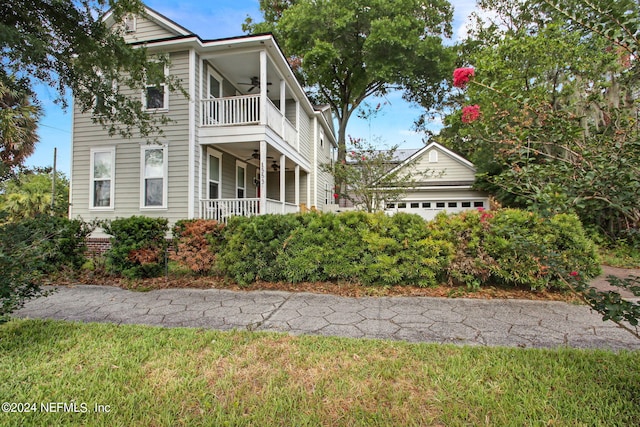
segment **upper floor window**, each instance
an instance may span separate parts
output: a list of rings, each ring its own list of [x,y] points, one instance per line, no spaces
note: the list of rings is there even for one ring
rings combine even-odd
[[[141,206],[148,208],[166,208],[167,204],[167,146],[152,146],[143,146],[141,152]]]
[[[432,163],[437,163],[438,161],[438,151],[434,150],[431,150],[429,153],[429,162]]]
[[[91,149],[90,154],[90,208],[95,209],[113,209],[114,203],[115,147],[99,148]]]
[[[218,98],[222,97],[222,77],[217,73],[210,67],[208,69],[208,83],[207,92],[209,98]]]
[[[143,93],[143,103],[148,110],[168,110],[169,94],[166,85],[163,83],[155,84],[148,82]],[[168,68],[159,62],[150,62],[150,68],[147,72],[149,76],[159,76],[161,72],[166,76],[168,76]]]
[[[130,14],[125,17],[124,22],[124,28],[126,33],[131,33],[136,32],[136,24],[137,26],[136,18],[134,15]]]

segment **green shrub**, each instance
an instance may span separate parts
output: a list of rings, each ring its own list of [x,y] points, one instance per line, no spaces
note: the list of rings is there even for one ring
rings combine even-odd
[[[560,214],[547,218],[534,213],[515,209],[506,209],[495,211],[470,211],[455,215],[438,215],[429,226],[438,237],[456,243],[455,256],[446,271],[450,281],[463,283],[472,289],[488,282],[495,282],[509,286],[527,287],[534,290],[553,288],[564,288],[562,277],[566,277],[569,272],[578,271],[586,277],[595,277],[599,272],[595,245],[586,236],[579,220],[575,215]]]
[[[133,216],[129,218],[118,219],[106,222],[102,225],[105,232],[111,235],[111,247],[106,253],[107,265],[110,272],[130,278],[141,278],[156,277],[162,274],[167,246],[166,236],[168,231],[168,220],[164,218],[152,218],[141,216]]]
[[[240,283],[248,283],[257,279],[292,282],[349,280],[369,284],[395,285],[402,284],[433,285],[441,274],[449,259],[452,249],[449,243],[432,239],[424,221],[419,216],[402,214],[391,217],[381,214],[369,214],[362,212],[348,212],[336,215],[313,213],[301,215],[280,215],[233,219],[225,231],[224,247],[220,253],[219,265],[222,271]]]
[[[174,253],[171,254],[171,259],[178,262],[194,273],[199,274],[207,274],[213,270],[218,251],[222,238],[222,231],[225,225],[214,220],[195,219],[193,220],[182,220],[177,222],[172,229]]]
[[[93,225],[77,219],[71,220],[65,218],[42,215],[21,222],[32,233],[42,236],[37,247],[43,257],[41,271],[48,274],[67,268],[78,269],[86,262],[86,237],[95,229]]]
[[[228,224],[223,233],[224,238],[219,255],[218,266],[223,273],[241,284],[247,284],[259,279],[270,281],[278,281],[281,277],[275,263],[278,253],[282,251],[285,240],[300,224],[300,215],[263,215],[248,218],[239,216],[230,218]]]

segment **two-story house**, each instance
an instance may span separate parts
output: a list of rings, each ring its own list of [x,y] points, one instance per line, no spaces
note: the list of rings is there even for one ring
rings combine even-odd
[[[125,26],[126,41],[144,45],[149,53],[168,55],[170,64],[165,71],[179,78],[189,95],[171,92],[162,87],[151,86],[137,94],[147,109],[171,119],[159,144],[149,143],[144,139],[112,137],[99,125],[92,123],[91,116],[74,108],[72,147],[70,218],[110,219],[135,215],[166,217],[172,223],[180,219],[195,218],[211,218],[224,221],[231,215],[254,215],[295,212],[303,205],[321,210],[332,201],[333,177],[321,169],[322,164],[330,163],[336,143],[330,108],[312,105],[293,73],[275,39],[269,34],[206,41],[148,7],[144,14],[128,17],[125,22],[115,22],[109,13],[103,18],[109,26]]]

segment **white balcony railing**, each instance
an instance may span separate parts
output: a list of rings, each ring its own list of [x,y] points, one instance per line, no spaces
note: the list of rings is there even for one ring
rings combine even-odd
[[[247,95],[245,96],[238,96],[232,97],[207,99],[202,101],[202,122],[204,126],[221,126],[234,125],[255,124],[260,122],[260,95]]]
[[[202,210],[201,217],[204,219],[213,219],[220,222],[226,223],[228,218],[232,216],[252,216],[266,214],[278,214],[295,213],[299,211],[298,206],[291,203],[284,203],[270,199],[266,199],[266,206],[264,210],[260,209],[260,198],[246,198],[244,199],[213,199],[201,200],[201,206]]]
[[[219,126],[242,125],[258,124],[261,120],[260,95],[245,95],[231,97],[206,99],[201,101],[202,109],[202,126]],[[265,119],[268,126],[276,132],[290,145],[296,147],[298,132],[296,128],[282,113],[273,103],[270,99],[267,98],[266,115]]]

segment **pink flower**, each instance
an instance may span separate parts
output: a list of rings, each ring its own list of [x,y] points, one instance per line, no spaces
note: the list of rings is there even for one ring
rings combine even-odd
[[[334,193],[333,197],[336,199],[340,198],[339,197],[339,194],[335,193]]]
[[[470,78],[474,76],[474,68],[458,68],[454,70],[453,77],[453,87],[463,88],[467,86],[465,85],[469,82]]]
[[[366,159],[366,157],[364,156],[362,156],[362,161],[365,161]]]
[[[576,277],[580,274],[576,271],[572,271],[571,273],[570,271],[570,276],[575,277]]]
[[[477,208],[478,212],[484,212],[485,210],[485,208],[481,207],[479,207]]]
[[[470,106],[465,106],[462,110],[462,117],[461,119],[463,123],[471,123],[477,120],[480,116],[480,108],[478,104]]]

